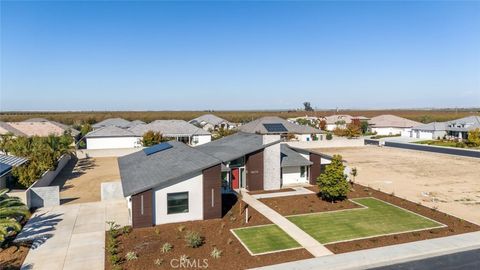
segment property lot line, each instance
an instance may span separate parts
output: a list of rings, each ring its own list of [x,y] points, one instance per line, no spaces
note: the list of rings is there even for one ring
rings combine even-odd
[[[439,226],[430,227],[419,229],[402,231],[384,234],[380,234],[363,237],[349,239],[323,243],[320,244],[326,245],[340,243],[366,239],[384,236],[387,236],[399,234],[422,231],[428,230],[449,227],[447,225],[432,219],[419,214],[409,210],[390,203],[374,197],[358,197],[360,198],[348,199],[354,203],[360,205],[362,208],[345,209],[339,210],[311,213],[294,215],[284,216],[287,217],[303,216],[310,215],[318,215],[330,213],[347,211],[360,210],[365,210],[370,208],[360,203],[352,200],[359,199],[374,199],[386,204],[396,207],[404,211],[409,212],[438,224]]]
[[[244,229],[259,227],[272,226],[278,226],[274,224],[268,224],[266,225],[260,225],[248,227],[238,228],[234,229],[230,229],[231,232],[237,239],[248,252],[251,256],[256,256],[269,254],[281,252],[286,251],[299,249],[303,249],[303,247],[299,244],[300,246],[298,247],[285,249],[272,251],[265,252],[259,253],[253,253],[240,238],[235,232],[235,230],[239,230]]]

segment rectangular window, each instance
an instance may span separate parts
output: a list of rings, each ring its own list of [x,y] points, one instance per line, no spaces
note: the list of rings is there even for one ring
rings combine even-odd
[[[167,214],[185,213],[189,213],[189,208],[188,204],[189,204],[188,196],[188,192],[182,192],[180,193],[173,193],[167,194]]]
[[[305,166],[301,166],[300,169],[300,173],[302,178],[306,177],[305,176],[305,171],[306,173]]]

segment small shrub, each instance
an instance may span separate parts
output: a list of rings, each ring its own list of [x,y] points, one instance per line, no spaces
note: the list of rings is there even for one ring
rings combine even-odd
[[[158,259],[154,260],[154,265],[159,266],[161,266],[163,264],[164,260],[165,259],[161,259],[157,258]]]
[[[131,251],[130,251],[125,255],[125,259],[128,261],[130,261],[138,259],[137,254],[135,252]]]
[[[161,231],[160,230],[159,228],[155,228],[154,232],[155,230],[155,234],[159,235]]]
[[[230,237],[229,239],[228,237],[227,244],[229,244],[229,245],[233,243],[233,241]]]
[[[120,258],[117,254],[113,254],[111,255],[110,255],[109,259],[111,264],[114,265],[118,264],[120,262]]]
[[[327,133],[326,138],[328,140],[332,140],[333,136],[331,133]]]
[[[167,242],[163,244],[162,249],[162,253],[166,253],[170,252],[173,248],[173,245]]]
[[[124,234],[128,234],[132,231],[132,227],[130,226],[124,226],[122,229],[122,233]]]
[[[188,231],[185,236],[185,240],[187,244],[187,246],[194,248],[200,247],[203,243],[203,239],[202,238],[198,232],[190,231]]]
[[[217,259],[221,257],[222,253],[223,252],[215,247],[212,251],[210,255],[211,255],[212,258]]]
[[[183,232],[185,230],[185,226],[183,225],[181,225],[177,227],[177,229],[179,232]]]

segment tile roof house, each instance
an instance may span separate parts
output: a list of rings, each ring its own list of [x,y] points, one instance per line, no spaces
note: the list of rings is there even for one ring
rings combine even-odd
[[[87,149],[108,149],[137,148],[142,147],[141,140],[144,134],[149,131],[160,132],[162,136],[175,139],[175,140],[187,143],[193,146],[203,144],[211,141],[211,133],[182,120],[157,120],[147,124],[134,121],[127,123],[118,119],[111,119],[111,121],[105,122],[98,126],[105,125],[107,126],[98,127],[85,135],[86,141]]]
[[[205,114],[201,116],[193,119],[188,122],[194,125],[198,126],[205,130],[210,131],[216,130],[220,128],[229,129],[233,128],[236,126],[234,124],[224,119],[212,114]]]
[[[329,116],[326,116],[321,119],[326,121],[326,130],[332,131],[336,128],[340,128],[342,129],[346,128],[346,125],[356,121],[359,123],[362,121],[366,121],[370,120],[369,118],[362,116],[341,115],[333,115]]]
[[[77,137],[80,132],[69,126],[53,121],[41,118],[34,118],[19,122],[0,122],[0,134],[4,134],[11,133],[16,136],[37,136],[44,137],[48,136],[52,134],[56,136],[61,136],[66,132],[70,132],[73,137]]]
[[[286,137],[290,134],[293,134],[297,140],[302,141],[312,141],[316,138],[322,139],[322,131],[318,129],[309,126],[303,125],[299,125],[288,121],[279,117],[273,116],[271,117],[264,117],[257,119],[239,127],[238,129],[243,132],[263,134],[278,134],[283,136],[281,137]]]
[[[376,132],[379,135],[399,135],[404,136],[411,137],[411,131],[414,126],[422,125],[421,123],[404,118],[393,115],[381,115],[379,116],[372,117],[369,123],[371,126],[370,128],[372,132]]]
[[[297,153],[286,145],[280,145],[280,135],[264,135],[240,132],[196,147],[191,147],[182,143],[173,141],[156,145],[118,159],[123,193],[127,200],[132,223],[135,228],[167,223],[216,218],[220,218],[222,214],[222,193],[229,192],[233,189],[262,190],[278,189],[289,184],[312,183],[320,173],[321,163],[321,157],[317,154]]]

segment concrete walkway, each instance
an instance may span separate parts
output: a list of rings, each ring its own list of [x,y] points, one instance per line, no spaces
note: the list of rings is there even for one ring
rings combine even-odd
[[[449,254],[478,249],[480,248],[480,232],[473,232],[464,234],[433,239],[371,249],[340,254],[280,264],[257,268],[259,270],[281,270],[285,269],[296,270],[333,269],[339,270],[354,269],[364,269],[400,263],[417,260]]]
[[[32,246],[21,268],[22,269],[58,270],[69,269],[79,269],[104,270],[104,256],[106,221],[111,221],[113,220],[122,225],[128,224],[128,212],[126,203],[123,199],[122,201],[102,202],[75,204],[38,209],[33,215],[16,239],[15,242],[33,241]]]
[[[317,257],[324,256],[333,254],[326,248],[316,240],[287,219],[275,211],[259,201],[251,195],[242,192],[243,199],[248,205],[252,207],[271,221],[278,226],[289,235],[314,256]]]
[[[257,199],[270,198],[299,195],[313,194],[316,193],[308,189],[301,187],[291,187],[296,191],[280,192],[270,193],[262,194],[250,195],[253,197]]]

